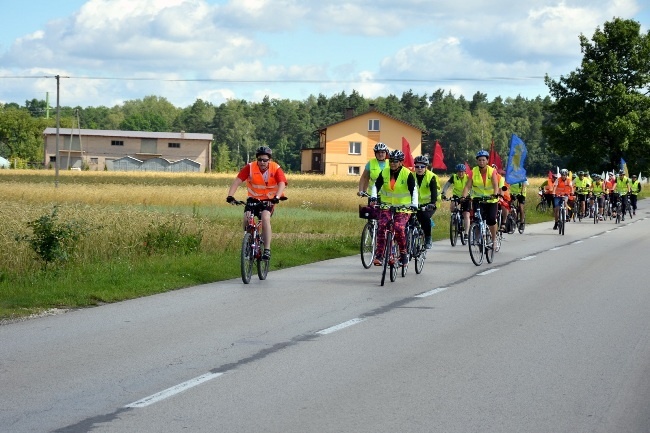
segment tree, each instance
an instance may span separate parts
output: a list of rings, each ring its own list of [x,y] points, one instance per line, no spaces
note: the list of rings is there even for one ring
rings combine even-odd
[[[585,167],[598,171],[619,167],[620,159],[624,158],[632,171],[648,171],[650,166],[650,32],[641,35],[639,22],[616,18],[605,23],[603,29],[597,28],[590,42],[585,36],[580,35],[580,43],[583,56],[581,67],[556,81],[546,76],[545,81],[555,102],[548,107],[549,120],[543,127],[552,149],[569,158],[569,163],[581,169]]]
[[[32,117],[28,110],[11,108],[7,109],[0,107],[0,148],[6,149],[6,155],[2,155],[10,159],[19,159],[31,162],[38,162],[42,161],[43,155],[43,132],[47,125],[47,120],[41,117],[37,118]]]

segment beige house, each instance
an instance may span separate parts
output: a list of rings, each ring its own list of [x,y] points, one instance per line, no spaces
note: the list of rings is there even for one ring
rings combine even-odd
[[[350,109],[346,111],[345,119],[336,123],[318,129],[319,139],[319,148],[301,149],[301,173],[319,173],[329,175],[360,175],[369,159],[374,157],[373,147],[378,142],[384,142],[391,150],[402,149],[402,138],[406,139],[409,144],[413,158],[422,154],[422,138],[426,131],[378,110],[372,107],[366,112],[355,116]]]
[[[211,149],[213,138],[212,134],[178,132],[157,132],[59,128],[59,169],[82,169],[85,165],[91,170],[139,170],[162,171],[194,171],[207,172],[211,170]],[[56,161],[56,128],[46,128],[44,132],[44,166],[53,168]]]

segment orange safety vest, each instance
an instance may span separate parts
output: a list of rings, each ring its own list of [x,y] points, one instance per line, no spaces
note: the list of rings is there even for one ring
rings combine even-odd
[[[280,167],[276,162],[271,161],[267,170],[263,173],[261,172],[257,163],[253,162],[249,163],[249,175],[247,182],[248,196],[262,200],[270,199],[275,197],[279,188],[275,178],[275,174]]]
[[[571,181],[567,179],[567,182],[564,182],[560,176],[556,181],[555,184],[555,194],[558,195],[567,195],[571,194],[572,190],[571,185]]]

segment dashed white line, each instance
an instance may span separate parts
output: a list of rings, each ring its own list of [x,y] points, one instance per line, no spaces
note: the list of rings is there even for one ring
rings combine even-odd
[[[322,330],[315,333],[321,335],[326,335],[354,325],[360,323],[366,319],[359,318],[355,318],[339,324]]]
[[[482,276],[490,274],[499,270],[498,268],[494,268],[487,270],[476,275]]]
[[[162,391],[129,404],[124,407],[127,408],[142,408],[165,399],[210,380],[211,380],[224,374],[222,373],[207,373]]]
[[[531,255],[533,256],[529,256],[521,258],[520,261],[526,261],[531,260],[537,257],[535,256],[537,255]]]
[[[442,288],[437,288],[418,295],[413,296],[416,298],[424,298],[439,293],[448,289],[447,287],[440,287]]]

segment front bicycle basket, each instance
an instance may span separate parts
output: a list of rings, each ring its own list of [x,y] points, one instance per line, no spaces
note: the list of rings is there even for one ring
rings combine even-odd
[[[363,219],[377,219],[378,217],[379,211],[379,207],[377,206],[367,206],[359,205],[359,217]]]

